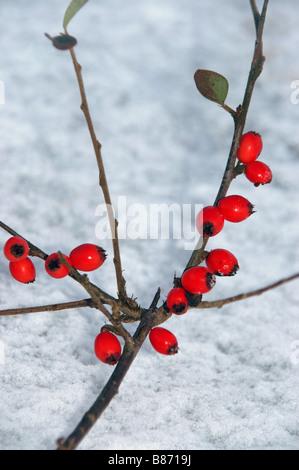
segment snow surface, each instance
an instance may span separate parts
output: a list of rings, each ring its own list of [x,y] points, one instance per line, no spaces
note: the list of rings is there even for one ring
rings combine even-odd
[[[215,70],[229,78],[230,87],[227,103],[235,108],[242,100],[254,46],[254,27],[248,2],[228,0],[149,1],[91,0],[71,22],[68,31],[78,38],[77,57],[83,68],[84,80],[97,135],[102,144],[104,160],[114,204],[121,195],[130,204],[211,204],[215,198],[230,146],[233,128],[231,116],[198,94],[192,75],[198,67]],[[164,326],[176,334],[181,351],[173,357],[160,356],[147,340],[111,404],[78,449],[184,449],[299,449],[298,405],[299,363],[298,280],[263,295],[216,310],[192,310],[182,317],[173,316]],[[103,203],[94,155],[80,107],[79,95],[69,53],[55,50],[43,33],[56,34],[62,31],[62,18],[69,1],[54,0],[48,2],[14,0],[0,3],[0,79],[5,86],[5,104],[0,104],[1,219],[48,253],[58,250],[68,253],[75,246],[86,241],[100,243],[95,233],[97,206]],[[243,176],[234,181],[229,193],[241,193],[253,203],[258,212],[241,224],[227,224],[224,231],[208,243],[210,248],[223,247],[236,253],[241,269],[234,278],[219,279],[205,300],[216,299],[255,289],[298,271],[298,239],[299,105],[291,103],[292,81],[299,79],[298,1],[289,0],[287,5],[270,1],[264,36],[265,69],[256,86],[245,130],[256,130],[263,135],[264,149],[260,159],[271,165],[275,177],[269,186],[254,188]],[[94,401],[113,370],[94,358],[93,341],[105,320],[96,310],[76,310],[9,317],[0,319],[0,449],[53,449],[57,438],[68,435]],[[120,245],[128,293],[135,296],[144,307],[148,305],[160,285],[164,301],[175,273],[180,273],[191,255],[181,240],[123,239]],[[83,289],[69,278],[59,281],[47,277],[40,259],[35,260],[38,275],[34,285],[22,285],[11,279],[4,256],[0,257],[1,309],[69,301],[87,297]],[[115,295],[111,240],[100,240],[109,256],[101,270],[90,274],[90,279]],[[8,237],[1,229],[0,240],[2,247]]]

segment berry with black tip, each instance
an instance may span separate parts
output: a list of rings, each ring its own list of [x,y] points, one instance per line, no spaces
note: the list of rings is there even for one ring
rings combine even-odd
[[[186,293],[184,289],[180,287],[176,287],[172,289],[171,289],[168,294],[166,304],[169,310],[173,313],[179,315],[186,313],[188,309],[188,301],[186,295]]]
[[[204,294],[208,292],[213,288],[216,283],[216,279],[214,275],[207,267],[201,266],[196,266],[188,269],[184,272],[181,278],[181,284],[184,289],[192,294]]]
[[[232,276],[236,274],[239,268],[238,260],[230,251],[223,249],[219,248],[211,251],[208,255],[205,261],[207,266],[215,275],[220,276]]]
[[[60,258],[58,253],[54,253],[50,255],[49,255],[45,262],[45,269],[48,274],[52,277],[58,279],[66,277],[70,272],[70,270],[67,265],[62,262]],[[71,262],[70,258],[63,254],[62,256],[63,256],[68,263],[71,266]]]
[[[8,260],[13,262],[17,261],[21,261],[27,257],[29,253],[29,246],[26,240],[25,241],[22,237],[16,236],[12,236],[14,237],[9,238],[5,244],[3,250],[5,256]]]
[[[72,266],[76,269],[80,271],[92,271],[98,269],[104,262],[106,258],[106,253],[104,249],[96,245],[89,243],[85,243],[74,248],[71,252],[69,256]]]
[[[225,220],[230,222],[237,223],[242,221],[246,219],[254,213],[254,207],[247,199],[242,196],[238,195],[231,195],[223,198],[218,202],[217,206]]]
[[[196,218],[196,227],[200,234],[204,237],[212,237],[218,234],[222,229],[224,225],[224,219],[219,209],[215,206],[205,206],[199,213]]]
[[[247,164],[245,170],[245,175],[249,181],[251,181],[256,186],[267,184],[271,182],[272,180],[272,172],[269,166],[264,163],[260,161],[252,161]]]
[[[102,362],[111,365],[115,365],[119,360],[121,356],[121,345],[117,337],[112,333],[108,331],[102,331],[96,336],[94,344],[94,351],[97,358]]]
[[[178,342],[174,334],[168,330],[164,328],[160,327],[155,327],[150,331],[149,335],[149,339],[154,349],[159,353],[165,355],[173,355],[178,353]]]

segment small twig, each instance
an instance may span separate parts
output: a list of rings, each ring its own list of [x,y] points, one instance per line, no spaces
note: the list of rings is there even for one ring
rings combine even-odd
[[[256,30],[256,34],[258,31],[259,24],[260,18],[260,14],[256,4],[256,1],[254,0],[250,0],[250,2],[254,19]]]
[[[32,307],[16,308],[12,309],[0,310],[0,316],[6,316],[19,315],[33,313],[45,312],[54,311],[52,312],[69,309],[83,308],[85,307],[96,308],[92,299],[85,299],[83,300],[75,301],[62,303],[52,304],[40,306]]]
[[[125,300],[127,297],[125,286],[126,283],[122,273],[122,269],[118,235],[118,222],[115,218],[107,181],[101,150],[101,144],[97,139],[89,109],[82,76],[82,66],[78,63],[73,47],[70,51],[78,83],[82,101],[81,108],[86,120],[93,145],[99,171],[99,183],[102,189],[106,206],[112,237],[112,241],[114,254],[114,258],[113,260],[115,267],[116,276],[119,298]]]
[[[214,301],[203,301],[195,308],[221,308],[225,305],[235,302],[247,299],[248,298],[260,295],[264,293],[280,286],[295,279],[299,278],[299,272],[293,275],[275,282],[265,287],[245,293],[223,299],[218,300]]]

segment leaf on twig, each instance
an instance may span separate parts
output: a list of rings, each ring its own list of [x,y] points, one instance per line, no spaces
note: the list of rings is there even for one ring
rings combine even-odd
[[[67,9],[65,13],[63,21],[63,26],[65,30],[67,26],[70,21],[79,10],[86,4],[88,0],[72,0]]]
[[[194,75],[195,82],[198,90],[205,98],[223,105],[227,96],[228,92],[229,86],[227,79],[223,76],[215,72],[207,70],[202,69],[198,69]]]

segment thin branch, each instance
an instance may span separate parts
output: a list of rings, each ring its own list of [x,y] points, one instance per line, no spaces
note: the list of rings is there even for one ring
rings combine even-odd
[[[93,426],[107,408],[111,401],[117,394],[120,386],[127,373],[154,323],[156,307],[160,297],[160,290],[159,288],[149,308],[145,313],[133,337],[134,341],[130,344],[126,343],[120,360],[116,366],[110,378],[94,403],[88,411],[84,415],[82,419],[68,438],[57,440],[58,450],[75,450],[88,433]]]
[[[83,80],[82,75],[82,66],[78,63],[73,47],[70,51],[78,83],[82,101],[81,108],[84,114],[94,149],[95,154],[99,171],[99,183],[102,189],[106,206],[112,236],[112,240],[114,255],[114,261],[119,298],[124,300],[127,298],[125,286],[125,280],[122,274],[122,270],[118,234],[118,222],[115,218],[108,186],[102,155],[100,142],[97,139],[90,113]]]
[[[62,310],[71,309],[82,308],[86,307],[95,308],[94,302],[90,299],[85,299],[83,300],[75,301],[62,303],[52,304],[40,306],[32,307],[16,308],[12,309],[0,310],[0,316],[7,316],[27,314],[33,313],[46,312],[53,311],[53,312]]]
[[[201,301],[196,308],[221,308],[225,305],[235,302],[247,299],[248,298],[264,294],[266,292],[283,285],[295,279],[299,278],[299,272],[293,275],[275,282],[265,287],[245,293],[244,293],[224,299],[213,301]]]
[[[256,40],[253,57],[246,87],[243,99],[242,106],[238,108],[237,115],[235,119],[235,128],[231,148],[226,167],[220,187],[214,203],[216,206],[220,199],[226,195],[234,175],[234,170],[237,152],[245,125],[248,112],[255,84],[261,72],[265,60],[262,49],[262,37],[266,15],[268,0],[265,0],[262,13],[259,17],[258,27],[257,28]]]
[[[236,112],[233,116],[234,120],[234,132],[229,155],[218,193],[213,204],[216,206],[220,199],[224,197],[227,193],[231,183],[235,176],[234,169],[236,161],[236,157],[242,135],[244,129],[252,95],[256,81],[260,74],[265,60],[262,49],[262,37],[268,3],[268,0],[265,0],[264,3],[262,12],[257,18],[255,1],[251,1],[255,23],[258,21],[258,24],[256,28],[256,40],[253,57],[247,83],[243,99],[242,105],[237,108]],[[204,251],[209,238],[203,239],[201,237],[190,258],[186,266],[186,269],[200,264],[204,258]]]
[[[254,0],[250,0],[250,2],[254,19],[256,30],[256,34],[258,31],[259,24],[260,18],[260,14],[256,4],[256,1]]]

